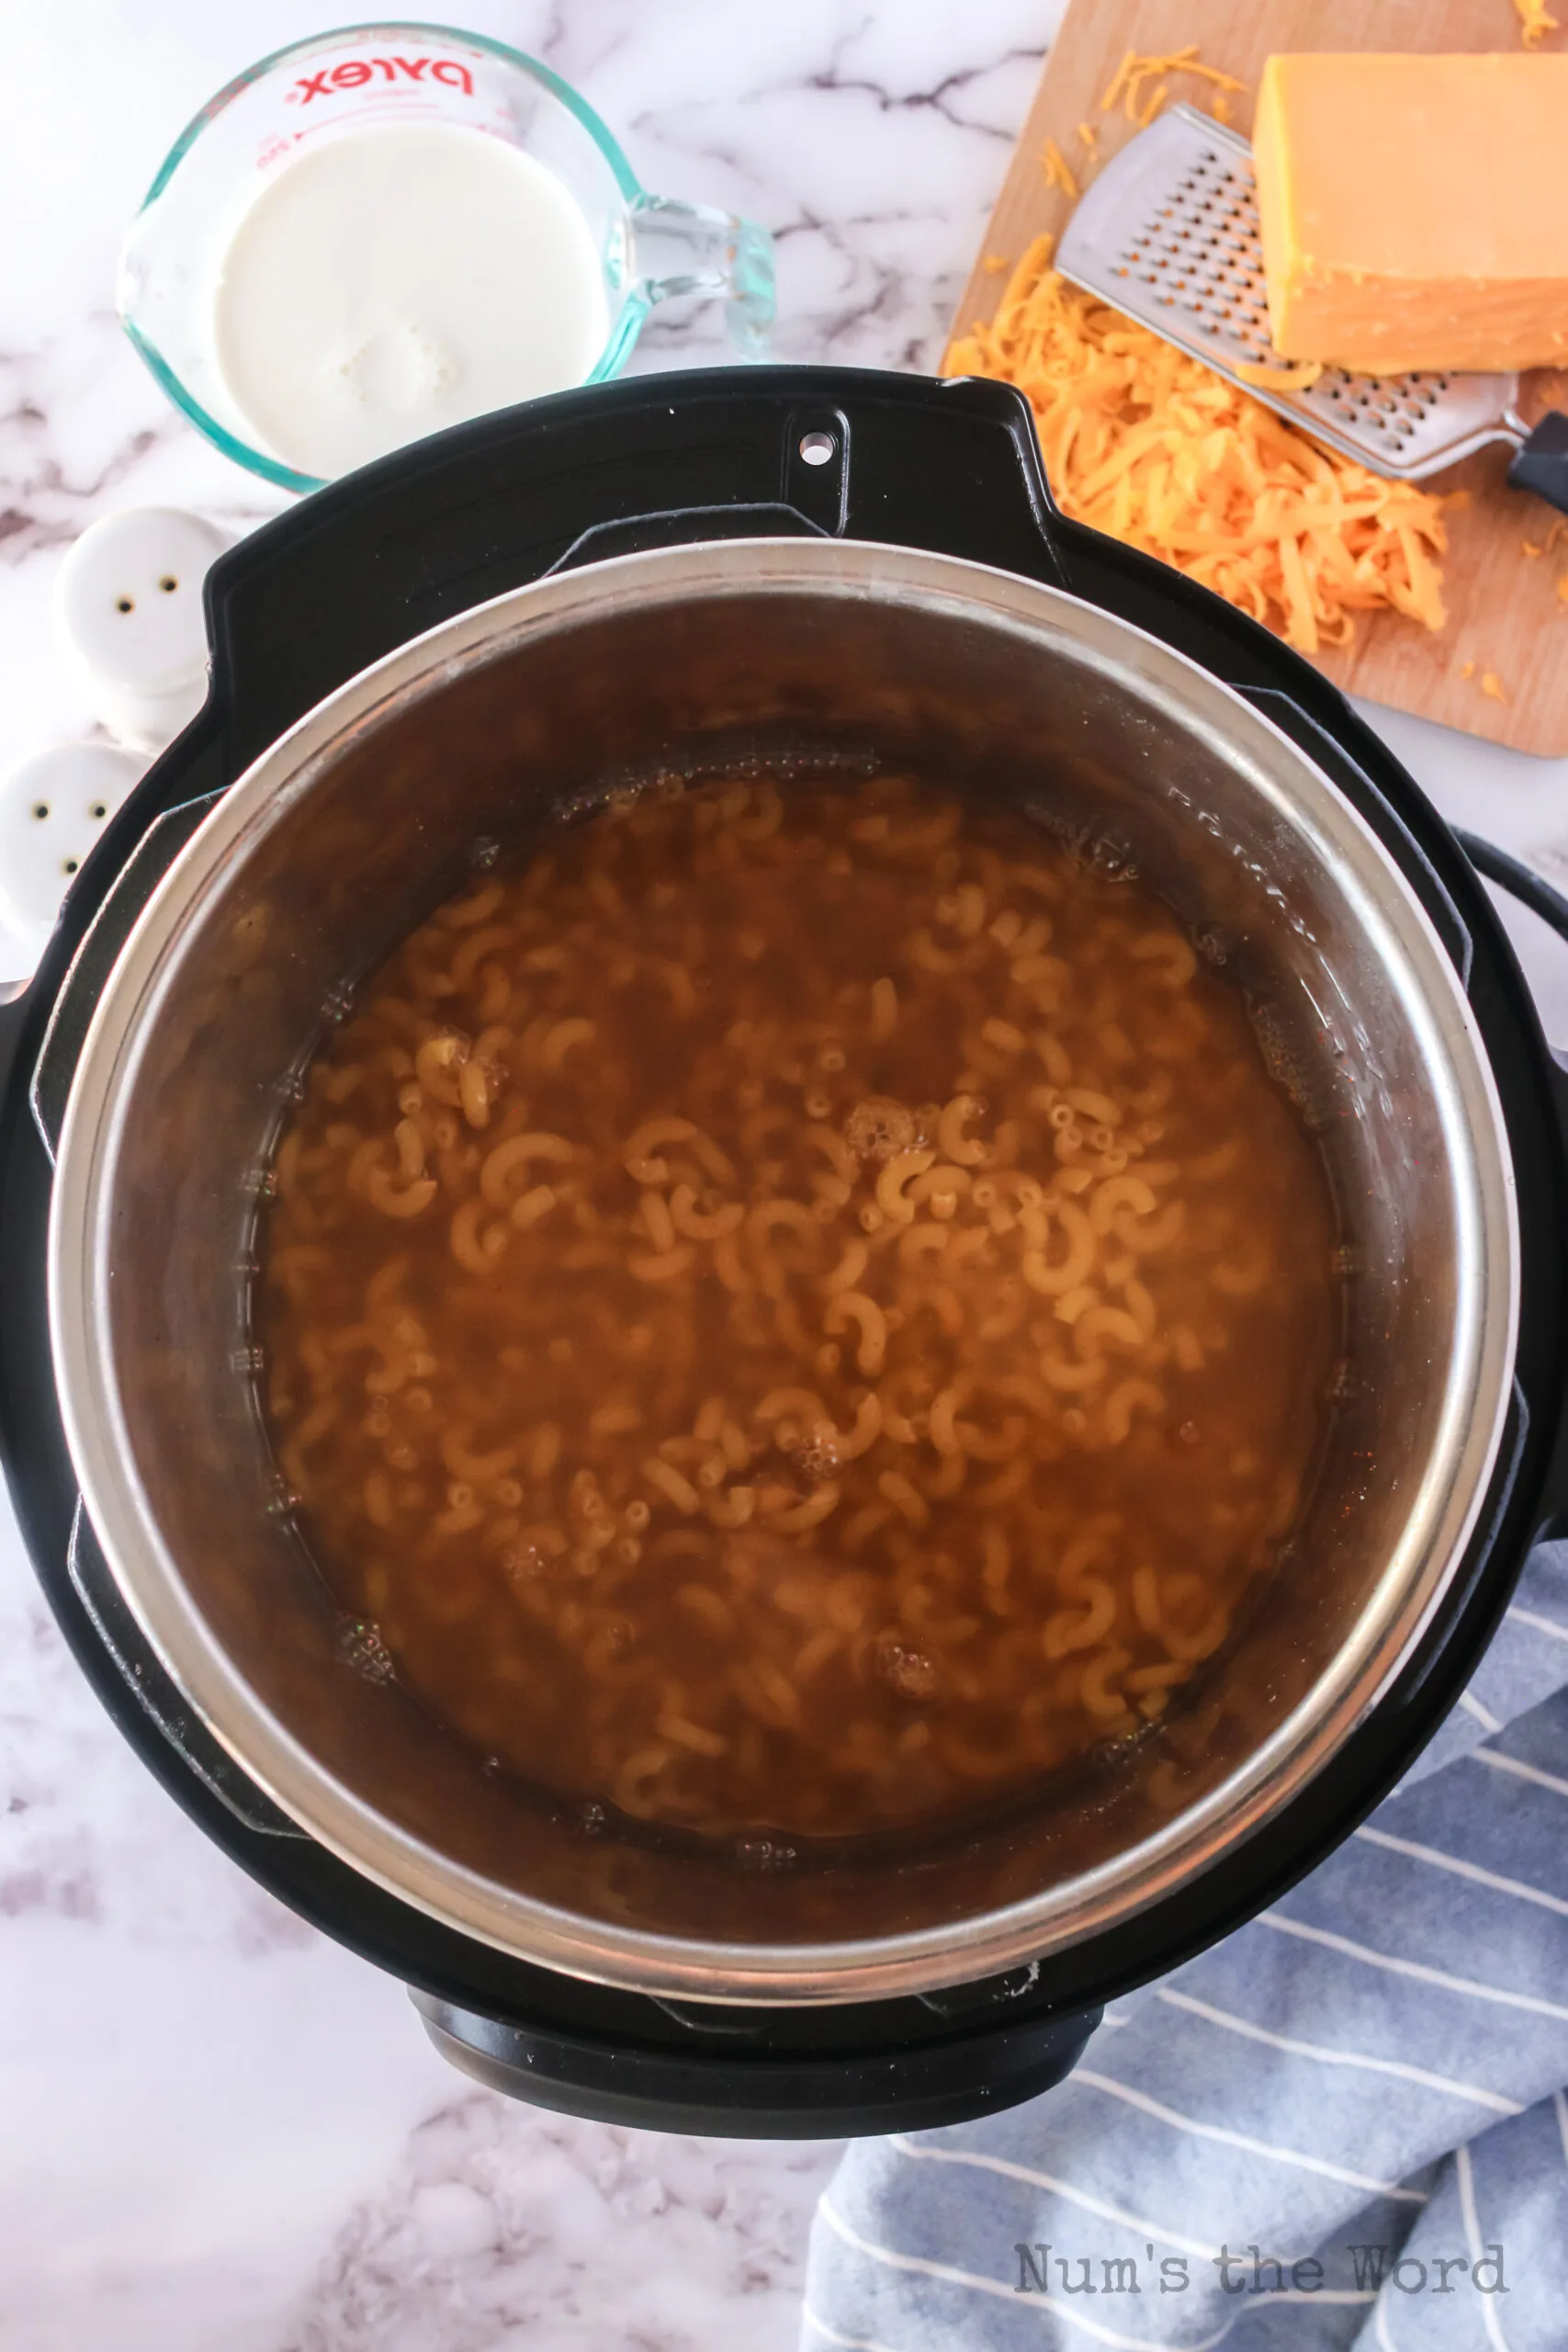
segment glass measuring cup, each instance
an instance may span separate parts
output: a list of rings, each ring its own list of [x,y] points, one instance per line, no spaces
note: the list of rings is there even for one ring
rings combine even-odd
[[[515,144],[552,172],[581,209],[599,256],[610,324],[604,346],[584,380],[598,381],[619,373],[653,305],[672,295],[724,294],[731,345],[742,358],[765,357],[774,311],[773,241],[762,229],[718,209],[657,197],[643,189],[611,131],[573,88],[541,62],[487,37],[436,26],[398,20],[328,31],[275,52],[232,80],[203,107],[170,150],[129,231],[121,252],[116,302],[126,332],[163,389],[197,428],[229,457],[283,488],[308,492],[322,484],[262,447],[221,373],[215,341],[216,293],[225,254],[243,217],[269,179],[301,154],[373,123],[434,121],[468,127]]]

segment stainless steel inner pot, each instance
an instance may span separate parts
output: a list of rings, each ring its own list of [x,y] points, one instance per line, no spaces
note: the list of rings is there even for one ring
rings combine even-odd
[[[125,1598],[179,1687],[245,1770],[300,1826],[364,1875],[486,1944],[552,1968],[648,1992],[747,2002],[829,2002],[926,1990],[1015,1966],[1122,1921],[1189,1881],[1303,1790],[1390,1683],[1458,1566],[1498,1445],[1515,1347],[1518,1260],[1511,1169],[1492,1079],[1465,997],[1424,913],[1385,852],[1318,769],[1240,697],[1161,643],[1099,610],[1016,576],[889,546],[790,539],[703,545],[614,560],[506,594],[417,639],[335,693],[257,761],[195,834],[141,920],[101,996],[73,1087],[53,1191],[50,1273],[53,1346],[67,1431],[88,1512]],[[651,771],[717,772],[742,752],[807,772],[837,758],[850,780],[872,760],[1009,797],[1050,833],[1139,869],[1223,953],[1326,1158],[1345,1231],[1345,1366],[1328,1452],[1295,1543],[1246,1620],[1158,1729],[986,1827],[826,1864],[753,1871],[682,1843],[587,1835],[573,1814],[493,1777],[364,1660],[280,1503],[249,1371],[248,1281],[264,1169],[301,1068],[344,995],[481,858]]]

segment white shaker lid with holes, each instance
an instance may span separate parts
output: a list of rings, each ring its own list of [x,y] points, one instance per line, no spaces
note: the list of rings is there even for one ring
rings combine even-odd
[[[209,657],[201,588],[210,563],[231,544],[231,535],[199,516],[173,508],[145,507],[107,516],[91,526],[67,552],[56,582],[56,607],[60,634],[100,722],[119,741],[143,752],[160,750],[189,721],[205,697]]]
[[[27,760],[0,783],[0,918],[28,958],[35,961],[52,930],[62,899],[106,824],[146,769],[146,760],[127,750],[101,742],[79,741],[50,749]]]

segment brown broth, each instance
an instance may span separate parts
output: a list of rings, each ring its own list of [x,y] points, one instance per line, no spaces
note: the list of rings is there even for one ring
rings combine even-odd
[[[615,808],[440,909],[397,952],[319,1059],[279,1151],[258,1314],[270,1428],[313,1553],[344,1601],[375,1618],[408,1686],[484,1753],[566,1797],[692,1830],[839,1837],[924,1822],[1019,1790],[1096,1744],[1138,1733],[1218,1645],[1292,1523],[1321,1433],[1334,1338],[1331,1204],[1314,1147],[1267,1072],[1237,989],[1201,965],[1172,915],[1142,884],[1093,872],[1016,817],[886,781],[854,790],[716,784]]]

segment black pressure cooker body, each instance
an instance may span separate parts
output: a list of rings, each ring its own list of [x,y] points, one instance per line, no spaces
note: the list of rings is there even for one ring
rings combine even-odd
[[[1561,1412],[1568,1359],[1568,1270],[1562,1238],[1568,1083],[1547,1047],[1510,947],[1464,850],[1402,769],[1332,686],[1258,625],[1155,561],[1063,518],[1050,503],[1028,407],[1008,388],[845,370],[763,368],[647,379],[541,401],[435,436],[314,495],[220,559],[207,584],[213,673],[207,706],[124,804],[74,883],[33,982],[0,1012],[0,1438],[16,1510],[41,1584],[74,1655],[119,1728],[177,1804],[242,1867],[314,1926],[405,1981],[437,2047],[479,2080],[536,2103],[620,2123],[754,2136],[864,2133],[948,2125],[1039,2094],[1069,2072],[1109,1998],[1168,1970],[1243,1923],[1331,1852],[1393,1786],[1455,1702],[1500,1618],[1528,1547],[1568,1495]],[[771,2007],[657,1998],[540,1969],[456,1931],[367,1880],[299,1830],[243,1772],[180,1695],[121,1599],[81,1506],[53,1382],[44,1274],[53,1157],[75,1059],[102,983],[146,899],[195,826],[254,757],[345,679],[439,622],[553,571],[678,542],[782,534],[863,538],[952,555],[1041,581],[1159,638],[1245,696],[1303,749],[1371,828],[1420,900],[1459,975],[1485,1044],[1513,1156],[1523,1283],[1510,1413],[1475,1532],[1418,1646],[1371,1713],[1302,1795],[1197,1879],[1122,1925],[1002,1978],[875,2002]],[[1568,936],[1568,905],[1499,854],[1475,843],[1476,861]]]

